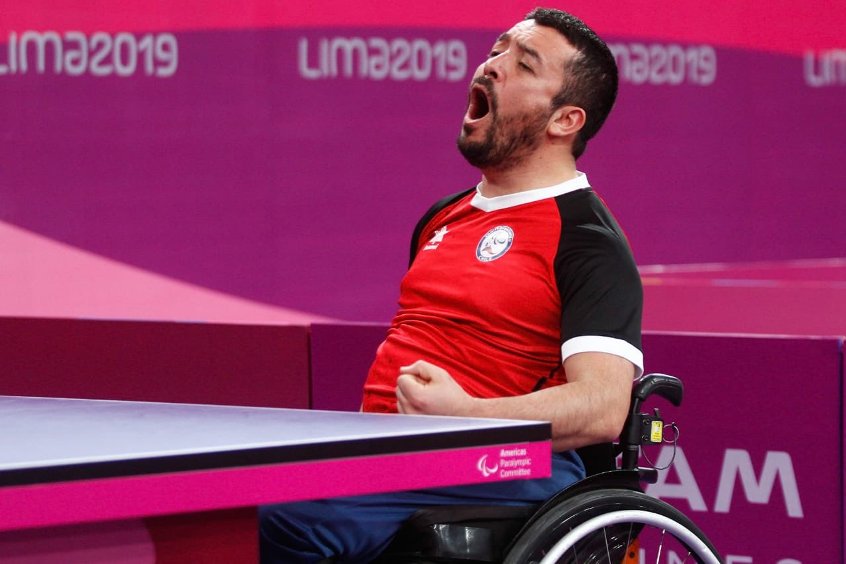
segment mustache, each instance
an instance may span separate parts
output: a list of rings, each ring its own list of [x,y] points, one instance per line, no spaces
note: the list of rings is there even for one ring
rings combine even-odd
[[[482,75],[475,78],[471,81],[471,87],[477,84],[484,86],[488,90],[492,88],[493,84],[493,80],[489,76],[485,75]]]
[[[493,98],[494,94],[493,89],[493,80],[489,77],[485,75],[476,78],[471,81],[469,88],[470,91],[475,85],[481,85],[485,90],[489,97],[489,98]]]

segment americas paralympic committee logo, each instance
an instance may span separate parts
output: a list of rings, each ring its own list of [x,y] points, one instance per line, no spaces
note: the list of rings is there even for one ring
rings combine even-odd
[[[482,455],[477,462],[476,467],[483,477],[488,478],[494,475],[502,479],[529,479],[532,475],[532,458],[525,446],[517,446],[510,448],[504,448],[500,449],[498,455],[490,453]]]
[[[478,469],[484,477],[488,477],[496,473],[499,469],[499,465],[495,463],[493,466],[488,466],[488,455],[486,454],[481,456],[477,464]]]

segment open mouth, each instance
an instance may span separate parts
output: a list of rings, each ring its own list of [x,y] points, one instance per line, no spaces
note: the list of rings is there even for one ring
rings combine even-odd
[[[466,116],[468,121],[477,121],[483,118],[490,113],[491,107],[490,101],[487,90],[484,85],[477,83],[472,86],[469,95],[469,102]]]

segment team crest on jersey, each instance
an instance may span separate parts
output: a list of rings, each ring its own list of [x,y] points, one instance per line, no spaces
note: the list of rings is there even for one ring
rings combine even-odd
[[[512,229],[507,226],[497,226],[486,233],[482,238],[477,246],[476,252],[476,256],[479,261],[488,262],[498,259],[508,252],[512,245],[514,234]]]

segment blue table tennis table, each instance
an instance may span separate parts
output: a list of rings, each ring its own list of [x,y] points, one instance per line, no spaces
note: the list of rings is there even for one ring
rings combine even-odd
[[[184,523],[203,520],[198,516],[235,513],[250,524],[235,529],[255,534],[255,507],[262,504],[502,480],[542,478],[550,474],[550,425],[541,422],[162,403],[0,396],[0,563],[8,552],[2,546],[20,546],[25,538],[72,537],[75,531],[106,530],[114,524],[179,516],[182,534],[191,535]],[[245,562],[255,560],[255,543],[244,550]],[[169,561],[157,545],[154,561]],[[182,539],[164,534],[172,546]],[[85,561],[97,560],[86,552]],[[66,554],[60,561],[72,561]],[[214,539],[222,534],[219,526]]]

